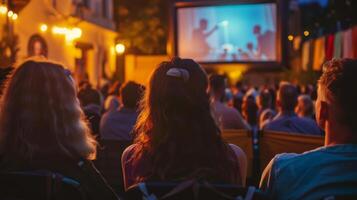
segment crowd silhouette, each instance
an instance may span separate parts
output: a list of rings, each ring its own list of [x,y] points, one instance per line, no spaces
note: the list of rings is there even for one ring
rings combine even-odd
[[[145,199],[168,195],[167,199],[173,198],[188,187],[197,188],[199,183],[212,192],[218,184],[235,185],[240,188],[218,189],[216,193],[236,194],[242,188],[246,188],[243,197],[251,195],[251,199],[259,199],[258,191],[262,193],[265,199],[322,199],[332,196],[357,196],[357,103],[357,95],[353,87],[357,85],[357,60],[345,59],[336,59],[326,62],[317,86],[307,85],[303,86],[285,82],[275,85],[254,86],[240,82],[229,87],[225,75],[211,74],[207,75],[204,69],[193,60],[176,57],[159,64],[152,74],[147,87],[131,81],[123,83],[116,82],[99,90],[86,81],[77,84],[70,71],[60,64],[45,59],[31,58],[3,74],[0,110],[0,176],[15,172],[31,172],[44,170],[59,174],[79,183],[84,199],[121,199],[129,198],[126,193],[136,187]],[[245,149],[224,139],[222,135],[228,129],[244,130],[251,133],[254,155],[259,154],[259,140],[262,134],[272,131],[301,136],[324,138],[324,146],[301,154],[293,153],[277,154],[265,168],[260,177],[260,172],[248,174],[252,166]],[[152,193],[141,184],[150,182],[175,183],[168,194]],[[107,172],[109,166],[114,166],[114,172]],[[258,189],[247,188],[252,185],[257,185]],[[0,178],[0,185],[5,185]]]

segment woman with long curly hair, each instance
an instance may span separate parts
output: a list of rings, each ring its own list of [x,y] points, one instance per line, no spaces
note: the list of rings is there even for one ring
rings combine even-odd
[[[127,189],[134,184],[145,181],[177,181],[191,179],[206,180],[204,181],[227,183],[244,185],[246,174],[246,158],[244,153],[238,146],[226,144],[222,139],[220,130],[211,114],[209,95],[207,92],[208,82],[206,74],[199,64],[189,59],[174,58],[169,62],[162,62],[151,76],[149,85],[141,105],[141,112],[134,133],[136,137],[135,143],[127,148],[122,156],[122,162],[125,188]]]
[[[5,90],[1,100],[0,111],[0,171],[19,171],[48,170],[52,172],[58,173],[78,181],[83,188],[89,199],[117,199],[115,194],[92,164],[91,160],[95,159],[97,143],[91,134],[76,96],[76,88],[69,72],[60,65],[43,60],[28,60],[19,66],[10,77],[5,87]]]

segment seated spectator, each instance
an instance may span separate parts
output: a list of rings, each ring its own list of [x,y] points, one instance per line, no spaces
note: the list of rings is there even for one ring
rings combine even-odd
[[[117,81],[110,87],[108,94],[109,95],[105,98],[104,105],[104,110],[105,112],[110,111],[114,111],[118,109],[120,105],[119,99],[120,93],[121,82]]]
[[[71,77],[69,72],[60,65],[44,61],[33,61],[27,61],[18,67],[10,78],[6,86],[0,109],[0,171],[18,171],[47,170],[64,175],[79,182],[83,191],[89,199],[118,199],[106,182],[95,168],[91,161],[96,158],[96,150],[97,142],[91,134],[89,128],[83,120],[83,114],[77,99],[75,85]]]
[[[261,91],[256,100],[258,108],[258,121],[259,127],[261,127],[275,116],[275,112],[276,111],[272,110],[272,97],[270,91],[267,89],[265,89]]]
[[[355,77],[357,73],[357,60],[349,60],[335,60],[327,62],[324,66],[324,71],[318,83],[318,97],[316,105],[316,115],[319,126],[324,129],[326,134],[325,141],[325,146],[311,151],[300,154],[286,153],[275,156],[265,170],[260,183],[260,188],[269,193],[271,199],[325,199],[325,197],[336,195],[357,195],[357,133],[357,93],[351,90],[351,86],[357,85],[357,80]]]
[[[270,109],[268,109],[264,110],[260,115],[259,120],[259,129],[262,130],[265,125],[269,123],[274,119],[275,115],[276,114],[274,110]]]
[[[295,111],[299,117],[303,118],[305,117],[311,119],[315,119],[314,112],[314,107],[313,102],[310,96],[306,95],[300,95],[298,98],[298,102],[296,107],[295,110]]]
[[[242,110],[242,114],[244,118],[252,128],[257,127],[257,120],[258,108],[256,104],[254,96],[250,95],[249,96],[245,96],[243,99]]]
[[[143,86],[131,81],[122,86],[120,90],[120,95],[121,107],[114,111],[109,111],[103,115],[100,125],[100,131],[101,139],[114,140],[127,141],[131,141],[133,138],[131,134],[133,128],[137,120],[138,114],[138,104],[142,96]]]
[[[134,184],[144,181],[178,181],[192,178],[214,182],[219,182],[244,185],[246,176],[247,161],[244,153],[238,146],[226,144],[222,139],[220,132],[211,114],[209,98],[207,91],[208,82],[204,70],[194,60],[175,58],[170,62],[162,62],[153,73],[142,105],[143,109],[140,114],[135,131],[137,135],[136,142],[124,151],[122,158],[124,181],[126,189]]]
[[[223,103],[225,92],[226,85],[224,76],[218,75],[212,75],[209,79],[209,89],[212,97],[212,103],[211,103],[213,111],[214,116],[221,129],[250,129],[249,124],[247,124],[241,115],[235,108],[229,107]]]
[[[2,95],[4,86],[4,84],[6,81],[6,80],[11,73],[14,69],[13,67],[7,67],[5,68],[0,68],[0,95]]]
[[[275,116],[273,120],[266,124],[263,128],[265,130],[279,131],[284,132],[305,134],[318,135],[322,135],[322,132],[314,120],[305,118],[299,118],[294,111],[297,101],[297,91],[296,87],[291,84],[286,82],[282,82],[277,93],[277,104],[278,112],[277,116]]]
[[[243,83],[240,81],[239,81],[234,85],[236,86],[232,87],[233,91],[233,107],[239,111],[240,112],[242,111],[241,107],[242,107],[243,98],[245,94],[245,90],[243,88]]]
[[[78,93],[78,97],[80,101],[83,110],[87,119],[90,123],[91,129],[93,134],[97,136],[99,135],[99,129],[101,117],[101,101],[102,103],[101,95],[98,91],[94,89],[89,85],[82,87]]]

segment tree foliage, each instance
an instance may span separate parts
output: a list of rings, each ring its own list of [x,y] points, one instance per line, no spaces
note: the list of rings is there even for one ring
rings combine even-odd
[[[129,53],[142,54],[166,54],[167,28],[167,21],[168,17],[167,0],[121,0],[119,1],[115,1],[115,16],[117,21],[119,36],[119,40],[123,42],[128,48]]]
[[[12,33],[9,27],[9,24],[5,24],[0,31],[0,67],[6,67],[10,66],[14,63],[16,62],[16,57],[18,50],[19,52],[18,43],[18,36]]]

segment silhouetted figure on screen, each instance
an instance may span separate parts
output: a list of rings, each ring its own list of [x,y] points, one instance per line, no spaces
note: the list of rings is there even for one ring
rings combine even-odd
[[[274,32],[269,30],[267,31],[263,34],[261,33],[261,29],[260,25],[255,25],[253,29],[254,36],[255,34],[257,38],[257,57],[262,59],[269,60],[274,60],[276,59],[275,48],[275,34]]]
[[[208,25],[208,21],[205,19],[201,19],[199,23],[199,28],[193,30],[192,38],[192,42],[193,46],[197,49],[197,56],[205,56],[209,53],[210,49],[210,47],[208,43],[206,38],[208,37],[218,29],[218,27],[217,25],[209,31],[207,32],[206,32]]]

